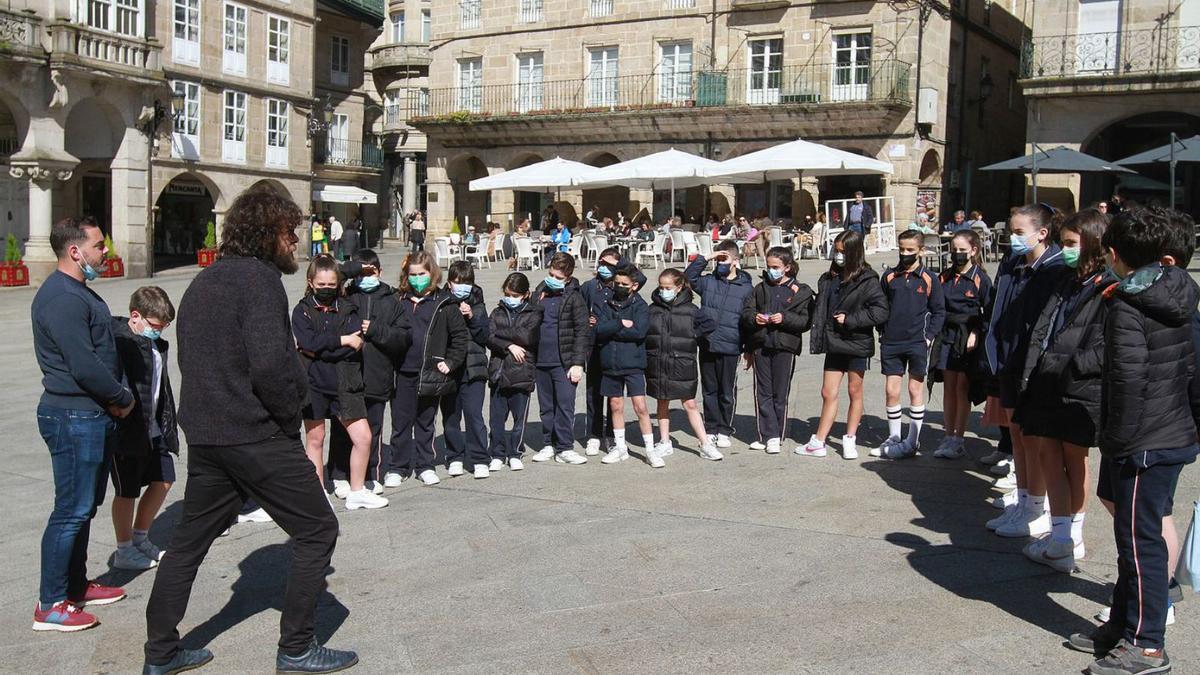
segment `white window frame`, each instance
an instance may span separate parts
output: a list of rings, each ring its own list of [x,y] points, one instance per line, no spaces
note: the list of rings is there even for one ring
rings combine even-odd
[[[1080,74],[1113,72],[1118,69],[1122,51],[1125,47],[1121,42],[1122,15],[1124,2],[1120,0],[1078,0],[1076,23],[1076,43],[1075,72]]]
[[[398,125],[403,121],[404,115],[401,101],[403,92],[407,94],[406,90],[395,89],[385,91],[384,98],[385,126],[394,126]]]
[[[91,28],[111,33],[135,37],[145,37],[145,23],[146,5],[145,0],[78,0],[73,5],[76,21]]]
[[[658,102],[673,103],[682,103],[692,98],[692,83],[694,63],[694,52],[691,40],[663,42],[659,43],[658,92]]]
[[[267,47],[266,51],[267,65],[267,81],[272,83],[287,86],[290,82],[290,49],[291,45],[290,34],[291,21],[284,17],[268,14],[266,23],[267,37]]]
[[[431,9],[421,9],[421,43],[429,43],[431,40],[432,31],[431,14]]]
[[[521,113],[540,110],[544,109],[544,53],[539,51],[520,53],[516,54],[516,87],[515,96],[516,110]]]
[[[611,107],[616,105],[619,97],[619,58],[620,54],[618,46],[610,46],[593,47],[588,49],[587,102],[588,107]]]
[[[874,41],[871,28],[860,29],[833,32],[832,39],[831,99],[835,101],[855,101],[868,100],[870,93],[871,67],[872,50]],[[839,45],[839,38],[849,38],[845,46]],[[866,44],[861,44],[863,35],[866,37]],[[842,56],[849,56],[848,60],[840,61]]]
[[[481,0],[459,0],[459,27],[463,29],[471,29],[480,27],[482,10]]]
[[[406,21],[405,10],[401,10],[393,11],[389,16],[389,41],[393,44],[405,43],[405,37]]]
[[[224,73],[242,76],[246,76],[246,61],[249,14],[248,7],[230,2],[224,2],[222,12],[222,69]]]
[[[783,73],[783,38],[779,36],[766,37],[750,39],[747,46],[747,103],[752,104],[779,104],[781,96]]]
[[[190,160],[199,160],[201,120],[202,89],[199,83],[182,80],[174,80],[171,89],[184,95],[174,111],[172,130],[171,147],[172,157]]]
[[[172,0],[172,59],[175,64],[196,66],[200,66],[200,40],[202,23],[201,4],[200,0]],[[182,22],[178,18],[181,11],[184,17]]]
[[[350,69],[349,59],[350,55],[350,38],[339,35],[332,35],[330,43],[330,81],[336,86],[348,86]]]
[[[265,107],[265,121],[266,141],[265,164],[269,166],[287,168],[289,163],[290,105],[285,99],[267,98],[264,103]]]
[[[600,17],[611,16],[614,12],[614,0],[589,0],[589,17]]]
[[[226,162],[242,164],[246,163],[247,103],[247,94],[236,90],[224,90],[222,96],[222,160]]]
[[[456,80],[458,109],[469,112],[478,113],[482,111],[483,76],[483,62],[482,57],[457,59]]]
[[[518,16],[519,23],[536,23],[542,21],[543,9],[543,4],[542,0],[518,0],[519,7]]]
[[[326,135],[327,151],[327,163],[346,164],[349,160],[349,138],[350,118],[348,114],[342,113],[333,113]]]

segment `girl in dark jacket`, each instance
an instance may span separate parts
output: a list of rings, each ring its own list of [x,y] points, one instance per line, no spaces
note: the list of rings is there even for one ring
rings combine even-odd
[[[542,308],[530,302],[530,286],[528,278],[522,273],[516,272],[508,275],[503,284],[500,305],[491,313],[489,345],[492,354],[489,363],[491,440],[490,447],[490,470],[500,470],[506,463],[513,472],[524,468],[521,458],[524,434],[531,395],[535,388],[537,347],[542,317]],[[507,419],[513,417],[513,430],[506,431]]]
[[[401,306],[411,330],[411,344],[397,370],[396,392],[392,402],[392,469],[385,478],[385,487],[397,487],[404,475],[417,475],[426,486],[441,482],[434,468],[437,460],[434,443],[436,415],[441,397],[454,393],[457,387],[457,371],[464,366],[470,337],[457,301],[441,285],[441,271],[431,253],[419,251],[406,257],[399,282]]]
[[[309,399],[303,413],[306,438],[306,452],[323,482],[323,461],[326,431],[325,420],[331,417],[339,419],[352,443],[350,459],[350,491],[345,506],[349,510],[361,508],[373,509],[387,506],[388,500],[364,487],[371,442],[371,431],[366,415],[360,351],[363,345],[361,322],[354,304],[342,297],[342,279],[336,260],[326,253],[313,259],[308,267],[306,293],[293,311],[292,325],[297,347],[307,364]]]
[[[693,295],[682,272],[676,269],[666,269],[658,276],[658,288],[654,291],[648,313],[649,321],[646,337],[647,377],[647,394],[657,400],[657,420],[662,441],[655,448],[660,458],[674,453],[670,434],[669,410],[671,401],[680,399],[693,430],[701,444],[700,457],[711,460],[719,460],[724,458],[706,432],[703,418],[695,401],[698,379],[698,341],[716,328],[716,322],[693,302]]]
[[[831,266],[818,280],[818,292],[812,315],[810,350],[813,354],[825,354],[821,414],[818,429],[806,445],[797,447],[793,452],[803,456],[825,457],[827,453],[825,441],[832,428],[837,412],[840,386],[844,374],[848,376],[848,392],[850,399],[843,449],[855,447],[857,429],[863,413],[863,380],[875,347],[875,328],[888,320],[889,305],[878,275],[866,262],[862,234],[848,229],[837,236]],[[857,455],[845,452],[850,460]]]
[[[483,413],[488,363],[487,349],[490,325],[482,289],[476,286],[473,267],[468,261],[456,261],[449,266],[447,288],[466,324],[469,335],[465,364],[458,372],[458,391],[441,396],[441,404],[448,476],[456,476],[464,474],[464,462],[470,464],[474,477],[478,479],[488,478],[490,459],[486,426]],[[465,418],[466,432],[461,427]]]
[[[1086,555],[1082,536],[1088,485],[1087,451],[1098,442],[1104,345],[1105,290],[1118,280],[1106,267],[1101,240],[1109,218],[1095,209],[1087,209],[1072,216],[1060,228],[1059,235],[1064,263],[1075,272],[1063,277],[1033,327],[1022,375],[1022,395],[1012,418],[1021,427],[1027,447],[1033,447],[1045,479],[1050,509],[1051,536],[1037,539],[1024,548],[1027,557],[1065,573],[1073,572],[1076,561]]]
[[[779,454],[782,440],[786,435],[789,397],[796,356],[802,352],[802,336],[811,326],[811,312],[815,297],[810,287],[796,281],[798,267],[789,248],[774,247],[768,250],[766,257],[767,268],[760,283],[754,288],[741,314],[741,325],[749,358],[746,367],[753,367],[755,383],[755,408],[759,439],[768,454]]]

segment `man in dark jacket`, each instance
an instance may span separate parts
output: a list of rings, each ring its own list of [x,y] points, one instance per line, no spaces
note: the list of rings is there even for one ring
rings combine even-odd
[[[179,420],[189,442],[188,477],[181,518],[168,551],[160,565],[146,609],[147,633],[144,673],[171,673],[198,666],[212,658],[208,650],[180,650],[177,626],[185,614],[196,573],[212,543],[238,514],[246,494],[253,498],[293,540],[293,555],[283,605],[275,669],[288,672],[331,672],[358,663],[354,652],[331,650],[316,643],[314,614],[337,539],[338,523],[311,462],[307,458],[300,438],[301,412],[308,389],[289,323],[289,303],[279,274],[295,272],[296,225],[303,218],[298,207],[287,198],[263,189],[247,191],[236,199],[226,214],[218,260],[195,278],[181,300],[177,325],[181,387]]]
[[[740,268],[740,256],[736,242],[724,241],[717,245],[713,258],[714,272],[710,274],[703,273],[710,261],[700,254],[685,270],[685,275],[694,291],[701,296],[701,307],[717,324],[716,330],[700,342],[700,367],[704,414],[707,430],[715,436],[717,448],[730,448],[735,411],[737,362],[738,356],[744,353],[744,341],[740,332],[740,320],[741,312],[754,287],[751,277]]]
[[[574,419],[576,391],[591,350],[592,332],[589,309],[581,293],[578,281],[573,277],[574,259],[570,254],[559,252],[551,257],[546,277],[533,292],[531,300],[542,307],[543,312],[537,356],[537,388],[544,447],[530,458],[535,462],[544,462],[553,458],[557,463],[582,464],[588,460],[574,450]]]
[[[847,229],[855,231],[864,236],[869,233],[874,222],[874,216],[872,207],[863,200],[863,193],[860,191],[856,191],[854,196],[856,200],[847,206],[846,223]]]

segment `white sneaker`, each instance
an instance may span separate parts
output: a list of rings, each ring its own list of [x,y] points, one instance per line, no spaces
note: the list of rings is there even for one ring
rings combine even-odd
[[[114,553],[110,562],[110,566],[115,569],[128,570],[146,570],[154,568],[158,565],[158,561],[150,559],[135,546],[132,545],[124,548],[118,548]]]
[[[1004,460],[1010,459],[1010,456],[997,450],[979,459],[980,463],[991,466],[993,466]]]
[[[1018,496],[1017,491],[1014,489],[992,499],[989,503],[995,508],[1000,509],[1004,509],[1011,505],[1016,504],[1018,500]]]
[[[586,456],[596,456],[600,454],[601,444],[600,439],[594,438],[590,438],[587,442],[585,449]]]
[[[536,462],[544,462],[553,459],[555,455],[554,448],[551,446],[545,446],[532,456],[531,457],[531,461]]]
[[[813,457],[827,457],[827,450],[825,444],[813,434],[807,444],[802,446],[798,446],[792,451],[797,455]]]
[[[1105,607],[1095,615],[1095,619],[1101,623],[1108,623],[1111,613],[1111,607]],[[1167,609],[1165,625],[1169,626],[1175,624],[1176,620],[1175,612],[1173,604],[1169,604]]]
[[[400,487],[403,481],[403,477],[399,473],[393,472],[388,472],[385,475],[383,485],[388,488],[396,488]]]
[[[1023,548],[1023,552],[1026,557],[1033,561],[1047,566],[1061,572],[1069,574],[1076,570],[1076,559],[1074,555],[1074,546],[1072,541],[1062,542],[1058,541],[1049,536],[1045,536],[1031,542]]]
[[[447,472],[449,476],[454,477],[463,475],[465,473],[463,461],[454,461],[449,464]]]
[[[1017,487],[1017,478],[1014,471],[996,480],[993,485],[994,488],[1002,490],[1015,490]]]
[[[156,562],[161,560],[165,552],[158,547],[147,538],[139,542],[135,541],[134,546],[148,558]]]
[[[1006,524],[1022,511],[1020,507],[1015,501],[1013,503],[1005,507],[1001,515],[991,519],[985,523],[985,527],[989,530],[994,531],[998,528]]]
[[[245,514],[239,514],[237,517],[237,523],[246,523],[250,522],[257,523],[263,523],[272,522],[272,517],[261,507]]]
[[[672,441],[668,440],[654,444],[654,449],[660,456],[664,458],[673,454],[674,453],[674,449]]]
[[[348,480],[338,480],[334,479],[333,484],[334,488],[333,495],[340,499],[346,499],[348,494],[350,493],[350,485]]]
[[[490,473],[488,465],[481,463],[474,464],[473,474],[475,479],[484,479],[489,477]]]
[[[757,451],[762,451],[766,449],[767,445],[760,441],[754,441],[749,444],[749,449]]]
[[[854,460],[859,458],[859,454],[856,445],[856,436],[852,436],[844,435],[842,438],[842,455],[844,460]]]
[[[1050,533],[1050,518],[1047,512],[1036,513],[1026,509],[995,530],[997,535],[1008,538],[1039,537]]]
[[[646,452],[647,461],[652,468],[664,468],[666,465],[661,455],[655,450],[651,449],[647,449]]]
[[[719,461],[723,459],[723,456],[713,443],[705,443],[700,449],[700,456],[704,459],[712,461]]]
[[[435,471],[431,469],[423,471],[419,474],[419,479],[427,486],[431,486],[440,483],[440,480]]]
[[[366,487],[371,490],[373,494],[378,495],[382,495],[384,487],[382,483],[377,481],[369,480],[365,482]]]
[[[629,457],[627,445],[614,445],[600,461],[604,464],[614,464],[628,459]]]
[[[587,458],[578,454],[575,450],[568,450],[554,456],[554,461],[557,463],[563,463],[573,465],[579,465],[587,463]]]
[[[899,444],[901,441],[898,436],[891,436],[883,442],[880,446],[871,449],[869,453],[871,457],[885,457],[890,446]]]
[[[781,439],[777,438],[768,439],[763,448],[767,454],[779,454],[781,449]]]
[[[364,488],[357,491],[350,492],[346,499],[345,505],[347,510],[366,509],[376,509],[388,506],[389,499],[376,495],[364,487]]]
[[[513,457],[508,459],[508,467],[513,471],[518,471],[523,470],[524,466],[522,460],[516,457]]]
[[[1014,471],[1013,459],[1007,458],[998,462],[987,470],[994,476],[1005,476]]]
[[[505,464],[503,460],[498,458],[493,458],[489,464],[489,470],[492,472],[500,471],[504,468]]]
[[[732,442],[729,436],[724,434],[717,434],[715,444],[719,448],[731,448]]]

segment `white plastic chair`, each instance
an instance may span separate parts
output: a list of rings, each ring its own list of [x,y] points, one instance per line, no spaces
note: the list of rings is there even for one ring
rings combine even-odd
[[[682,248],[684,255],[683,259],[686,263],[692,256],[700,253],[700,248],[699,239],[709,237],[698,237],[696,233],[692,232],[683,232],[681,237],[683,244]]]
[[[940,272],[943,267],[943,247],[944,243],[941,237],[936,234],[923,234],[924,259],[923,262],[929,268]]]
[[[607,235],[598,233],[592,235],[592,247],[588,252],[588,261],[598,266],[599,254],[609,246],[609,239]]]
[[[511,236],[504,233],[498,233],[494,246],[493,257],[494,261],[498,261],[506,259],[506,255],[504,252],[503,247],[506,237]]]
[[[516,269],[520,270],[523,263],[527,263],[529,270],[538,269],[540,262],[540,257],[538,253],[533,250],[532,241],[529,237],[514,237],[514,250],[517,261]]]
[[[696,239],[698,246],[698,252],[707,259],[712,257],[714,251],[711,237],[707,235],[699,236]]]
[[[671,260],[675,260],[677,253],[680,260],[685,260],[685,243],[683,235],[686,233],[679,229],[672,229],[670,233],[672,249],[670,256]]]
[[[660,233],[656,233],[653,242],[640,242],[635,258],[635,262],[638,267],[642,267],[643,260],[659,261],[653,266],[657,268],[661,264],[665,264],[665,252],[667,237]]]
[[[489,240],[489,235],[479,235],[478,244],[465,247],[465,258],[469,261],[475,263],[478,268],[490,268],[490,260],[487,251]]]
[[[784,246],[782,229],[778,227],[770,227],[768,229],[769,247],[780,247]]]
[[[571,255],[574,259],[579,260],[581,256],[581,249],[583,241],[583,237],[573,237],[568,244],[568,248],[567,253]]]
[[[450,239],[446,237],[435,237],[435,252],[438,265],[444,267],[453,261],[450,246]]]

